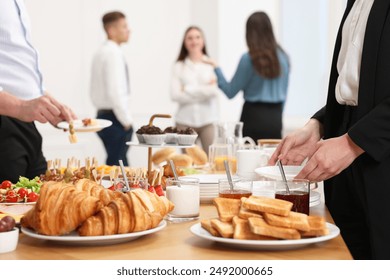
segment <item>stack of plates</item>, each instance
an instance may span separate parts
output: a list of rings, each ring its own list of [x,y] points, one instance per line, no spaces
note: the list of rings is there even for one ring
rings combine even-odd
[[[227,179],[227,178],[226,174],[192,174],[194,175],[184,176],[184,178],[188,177],[195,178],[199,178],[200,184],[200,202],[203,203],[212,203],[213,199],[218,196],[218,180],[221,179]]]

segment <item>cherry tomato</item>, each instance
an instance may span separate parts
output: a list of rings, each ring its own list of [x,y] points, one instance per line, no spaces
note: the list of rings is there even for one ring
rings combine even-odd
[[[28,195],[28,191],[24,188],[20,188],[17,193],[21,199],[23,199]]]
[[[156,193],[155,188],[153,186],[149,186],[148,188],[148,192],[149,191],[153,193]]]
[[[157,185],[153,188],[155,188],[156,194],[160,196],[164,196],[164,194],[163,189],[161,185]]]
[[[11,188],[12,185],[11,181],[7,180],[4,180],[1,185],[0,188],[3,189],[7,189]]]
[[[30,192],[27,197],[27,202],[36,202],[38,200],[39,196],[39,195],[34,192]]]
[[[5,201],[10,203],[14,203],[18,201],[18,199],[17,195],[14,190],[9,190],[6,195],[6,199]]]
[[[113,184],[112,186],[107,189],[109,189],[113,191],[117,190],[116,189],[115,185]]]

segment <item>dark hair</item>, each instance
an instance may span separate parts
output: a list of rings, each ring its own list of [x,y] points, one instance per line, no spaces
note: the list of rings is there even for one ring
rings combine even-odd
[[[275,39],[271,22],[267,14],[263,12],[254,12],[248,19],[246,25],[246,40],[252,62],[256,71],[262,76],[270,79],[278,77],[281,73],[281,69],[277,54],[278,45]]]
[[[106,13],[102,18],[102,21],[104,29],[107,30],[107,27],[111,24],[119,20],[120,19],[125,18],[125,15],[121,12],[117,11],[113,11],[113,12]]]
[[[185,46],[185,37],[187,36],[188,32],[194,29],[200,32],[202,36],[204,41],[204,45],[202,51],[203,54],[207,55],[207,51],[206,48],[204,35],[202,31],[199,27],[195,26],[191,26],[187,28],[184,34],[183,40],[181,48],[177,61],[184,61],[184,60],[188,55],[189,54],[188,51]]]

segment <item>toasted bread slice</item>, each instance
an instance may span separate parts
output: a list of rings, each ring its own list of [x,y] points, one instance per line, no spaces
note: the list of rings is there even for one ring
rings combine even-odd
[[[296,229],[302,231],[308,231],[310,228],[308,220],[308,216],[305,214],[291,211],[287,217],[286,215],[286,217],[268,213],[264,213],[263,216],[266,222],[271,225],[283,227]]]
[[[290,212],[293,205],[293,203],[288,201],[277,199],[259,196],[251,196],[245,200],[242,201],[242,203],[243,207],[254,211],[265,212],[282,216],[287,216]]]
[[[259,212],[253,211],[245,208],[241,205],[238,215],[239,218],[247,220],[250,217],[262,217],[262,214]]]
[[[212,227],[211,223],[211,219],[206,219],[201,221],[201,227],[208,231],[211,235],[218,237],[222,237],[221,236],[217,230]]]
[[[233,222],[234,232],[233,237],[234,239],[251,240],[273,240],[276,239],[272,237],[255,234],[250,230],[250,228],[249,223],[247,219],[242,219],[237,216],[236,216],[234,217],[233,218]]]
[[[211,219],[211,221],[210,222],[212,227],[223,237],[228,238],[232,238],[234,233],[234,229],[232,223],[228,222],[224,222],[219,220],[220,219]]]
[[[298,230],[294,229],[279,227],[270,225],[262,218],[258,218],[252,217],[248,219],[251,231],[256,234],[264,235],[282,239],[299,239],[302,237],[301,236]]]
[[[237,199],[223,198],[217,197],[216,199],[215,197],[213,202],[217,209],[219,218],[222,221],[227,222],[231,222],[233,218],[233,217],[238,215],[241,204],[241,201]]]
[[[306,237],[322,236],[325,235],[329,234],[329,230],[326,225],[325,219],[323,217],[317,216],[308,216],[308,220],[310,228],[308,231],[302,232],[301,231],[301,236]]]

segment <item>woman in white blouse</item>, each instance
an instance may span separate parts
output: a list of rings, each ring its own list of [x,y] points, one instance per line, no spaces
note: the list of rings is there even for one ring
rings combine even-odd
[[[186,127],[191,127],[195,129],[199,136],[203,148],[208,154],[208,149],[214,139],[214,128],[213,123],[219,120],[218,95],[220,91],[217,84],[217,79],[212,66],[203,62],[207,54],[204,37],[203,33],[199,27],[194,26],[190,26],[185,32],[181,49],[177,60],[173,68],[173,72],[171,84],[171,98],[178,103],[178,109],[175,116],[176,125],[178,129],[182,129]]]

